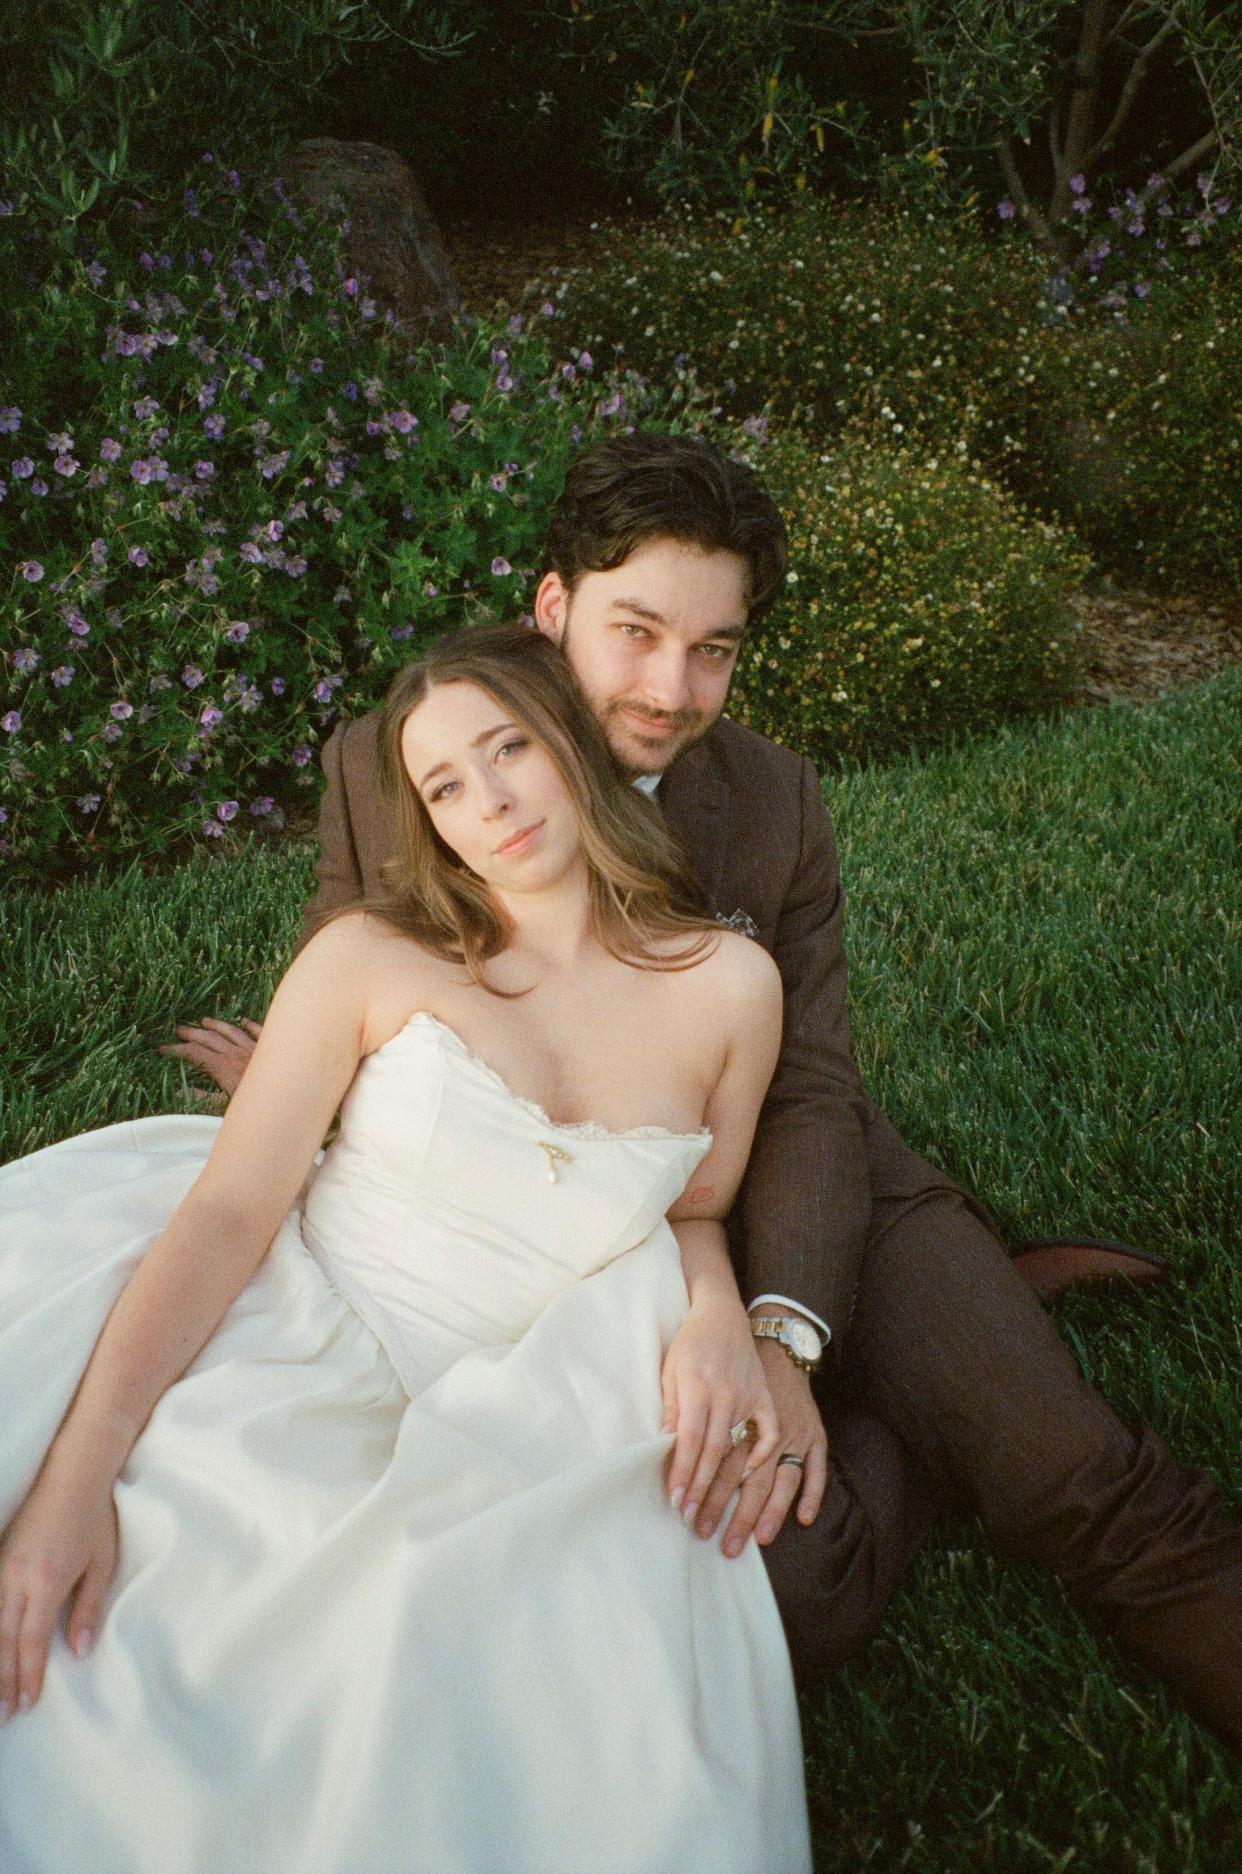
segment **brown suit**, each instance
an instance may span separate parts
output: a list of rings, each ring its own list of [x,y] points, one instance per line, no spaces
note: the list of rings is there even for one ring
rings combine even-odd
[[[813,764],[724,719],[668,771],[657,796],[716,912],[747,915],[778,964],[785,987],[785,1028],[778,1068],[762,1114],[739,1207],[736,1251],[744,1296],[775,1291],[807,1305],[831,1324],[836,1352],[822,1400],[830,1436],[833,1474],[823,1510],[810,1531],[788,1523],[766,1555],[797,1663],[807,1671],[834,1666],[874,1630],[897,1579],[938,1508],[972,1507],[1006,1551],[1043,1563],[1236,1742],[1242,1744],[1242,1535],[1208,1478],[1177,1463],[1149,1430],[1132,1435],[1088,1386],[989,1227],[987,1211],[911,1151],[864,1093],[851,1050],[846,1007],[841,892],[835,844]],[[305,912],[304,942],[324,914],[379,886],[379,868],[393,848],[375,776],[376,716],[338,728],[325,747],[318,893]]]

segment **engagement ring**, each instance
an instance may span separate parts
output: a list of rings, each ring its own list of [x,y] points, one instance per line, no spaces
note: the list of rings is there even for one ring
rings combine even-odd
[[[729,1434],[731,1445],[736,1447],[745,1441],[749,1434],[750,1420],[739,1422],[732,1427]]]

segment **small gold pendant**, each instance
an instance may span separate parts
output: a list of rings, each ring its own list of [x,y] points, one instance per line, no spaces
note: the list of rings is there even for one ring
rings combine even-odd
[[[572,1157],[554,1144],[541,1140],[537,1144],[548,1156],[548,1181],[553,1184],[558,1183],[557,1162],[572,1163]]]

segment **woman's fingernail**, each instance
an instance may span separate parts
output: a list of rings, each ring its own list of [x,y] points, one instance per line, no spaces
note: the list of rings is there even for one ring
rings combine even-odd
[[[29,1710],[33,1702],[30,1693],[23,1691],[20,1696],[18,1702],[18,1710],[22,1712]]]
[[[684,1495],[684,1487],[678,1486],[671,1492],[670,1499],[673,1508],[676,1510],[680,1508]]]
[[[77,1657],[81,1657],[88,1651],[93,1640],[93,1632],[89,1629],[84,1629],[78,1633],[72,1644],[72,1649]]]
[[[12,1707],[7,1700],[0,1703],[0,1723],[7,1723],[12,1715]]]
[[[699,1507],[698,1503],[693,1500],[687,1503],[683,1511],[683,1516],[687,1524],[693,1524],[698,1512]]]

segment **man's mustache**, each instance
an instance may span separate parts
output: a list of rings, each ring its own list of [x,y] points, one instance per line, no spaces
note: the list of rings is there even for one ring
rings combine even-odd
[[[660,712],[648,710],[637,704],[624,700],[620,700],[612,705],[610,713],[614,714],[622,711],[631,716],[636,716],[656,726],[670,726],[677,729],[695,727],[702,719],[701,712],[690,710],[674,712]]]

